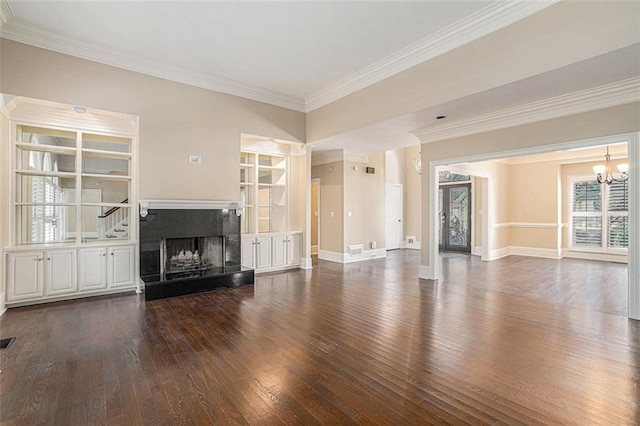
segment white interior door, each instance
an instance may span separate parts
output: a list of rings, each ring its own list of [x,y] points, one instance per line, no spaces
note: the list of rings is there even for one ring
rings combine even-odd
[[[386,249],[397,249],[403,247],[403,189],[401,184],[387,184],[386,199],[386,214],[387,218],[386,237]]]

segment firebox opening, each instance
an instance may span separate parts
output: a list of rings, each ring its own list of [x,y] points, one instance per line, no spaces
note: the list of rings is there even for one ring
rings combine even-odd
[[[225,236],[207,236],[205,237],[181,238],[162,239],[160,251],[161,259],[161,274],[163,280],[168,280],[201,275],[207,271],[214,269],[224,269],[226,265],[225,258]]]

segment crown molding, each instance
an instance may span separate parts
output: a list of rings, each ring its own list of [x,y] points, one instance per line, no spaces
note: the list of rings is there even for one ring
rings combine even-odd
[[[83,114],[75,113],[73,105],[54,102],[24,97],[13,97],[2,108],[2,113],[9,119],[25,124],[40,125],[44,121],[49,125],[64,128],[75,129],[79,128],[101,134],[108,134],[117,136],[134,137],[138,136],[139,121],[138,117],[126,114],[90,108]]]
[[[640,76],[629,79],[589,89],[555,97],[462,120],[417,130],[413,133],[424,143],[454,138],[542,121],[606,108],[633,102],[640,101]]]
[[[2,32],[1,37],[18,42],[112,66],[160,78],[206,89],[270,104],[298,111],[305,112],[305,104],[303,99],[225,78],[215,76],[174,64],[124,52],[104,46],[82,41],[27,24],[18,18],[12,18],[2,26]],[[0,0],[0,5],[5,4],[7,0]]]
[[[312,166],[316,166],[326,164],[337,162],[347,162],[368,163],[369,159],[367,155],[339,149],[338,150],[316,151],[312,151]]]
[[[6,23],[15,16],[12,10],[8,1],[9,0],[0,0],[0,28],[3,28],[5,23]]]
[[[561,0],[535,1],[498,1],[391,55],[303,99],[234,80],[216,76],[167,62],[128,53],[105,46],[88,43],[28,24],[15,17],[7,0],[0,0],[0,24],[3,38],[124,69],[141,73],[168,80],[270,104],[302,112],[309,112],[321,107],[382,80],[514,23],[556,3]]]
[[[305,98],[306,106],[306,113],[312,111],[410,68],[441,55],[514,23],[538,12],[559,2],[561,0],[549,0],[547,1],[497,1],[482,9],[446,27],[430,36],[416,42],[392,54]]]

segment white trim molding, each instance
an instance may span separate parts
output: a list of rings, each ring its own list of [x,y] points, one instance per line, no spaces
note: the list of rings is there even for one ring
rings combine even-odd
[[[635,77],[621,81],[546,99],[462,120],[417,130],[413,133],[424,143],[454,138],[542,121],[606,108],[633,102],[640,101],[640,77]]]
[[[305,99],[307,113],[312,111],[381,81],[387,78],[446,53],[534,14],[558,2],[559,0],[544,1],[506,2],[497,1],[466,17],[455,22],[430,36],[416,42],[374,63],[319,91],[312,94]]]
[[[497,223],[490,225],[490,229],[513,228],[528,228],[551,229],[559,229],[567,225],[566,224],[560,223],[539,223],[517,222],[505,222],[503,223]]]
[[[434,272],[433,268],[427,265],[420,265],[419,267],[418,274],[418,278],[422,279],[431,280],[437,280],[438,278]]]
[[[0,0],[0,28],[3,28],[5,23],[6,23],[13,18],[14,18],[14,14],[8,0]]]
[[[319,250],[318,257],[319,259],[344,264],[379,258],[386,258],[386,248],[377,248],[379,249],[365,250],[360,254],[351,256],[349,253],[340,253],[331,251],[323,250]]]
[[[327,151],[313,151],[312,160],[312,166],[317,166],[330,163],[344,161],[361,163],[365,164],[369,162],[369,157],[366,155],[343,150],[329,150]],[[313,144],[308,144],[312,147],[313,147]]]
[[[229,209],[242,210],[242,202],[232,201],[195,200],[139,200],[141,213],[146,210],[153,209],[185,209],[206,210]]]
[[[628,292],[629,296],[628,305],[628,317],[640,321],[640,133],[635,133],[630,139],[628,147],[629,173],[629,243],[628,254],[629,258],[628,271],[629,276],[628,281]]]
[[[301,258],[299,268],[302,269],[308,270],[313,268],[312,263],[312,259],[310,258],[303,258],[305,257]]]

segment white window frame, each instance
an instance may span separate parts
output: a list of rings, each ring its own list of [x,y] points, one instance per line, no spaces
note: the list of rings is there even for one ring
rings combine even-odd
[[[569,250],[573,251],[597,253],[602,253],[624,255],[628,255],[628,248],[612,248],[608,247],[608,218],[611,216],[624,216],[628,217],[628,211],[624,212],[608,212],[608,188],[602,188],[601,193],[601,212],[588,212],[580,216],[583,217],[601,217],[601,247],[593,247],[573,246],[573,220],[574,216],[573,207],[574,196],[573,187],[575,183],[586,181],[596,181],[595,176],[591,175],[577,175],[573,176],[569,176],[568,181],[567,202],[568,230],[567,237]],[[599,184],[603,186],[609,186],[606,184]]]

